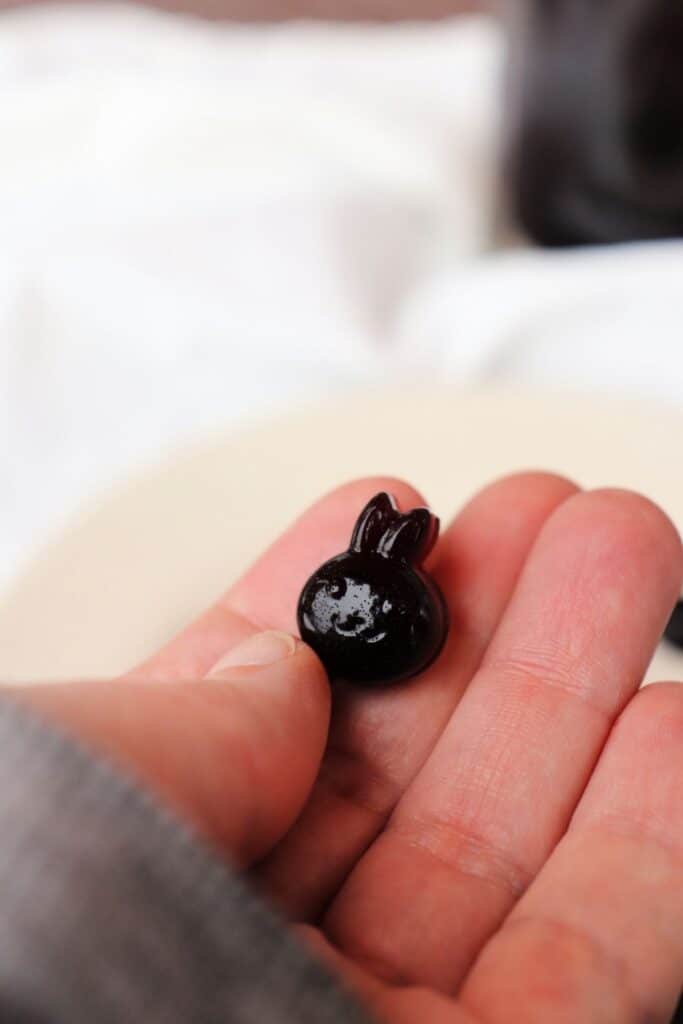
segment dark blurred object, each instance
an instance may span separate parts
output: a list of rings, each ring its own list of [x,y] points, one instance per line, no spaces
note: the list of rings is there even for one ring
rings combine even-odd
[[[671,1024],[683,1024],[683,996],[682,996],[671,1022]]]
[[[593,0],[511,0],[505,6],[510,27],[511,43],[507,151],[507,179],[512,207],[522,225],[534,239],[549,246],[615,242],[683,236],[683,5],[677,0],[634,0],[628,3],[597,3]]]
[[[665,631],[664,635],[667,641],[680,648],[683,648],[683,599],[677,603]],[[683,1024],[683,1015],[681,1018],[681,1024]]]
[[[432,19],[479,9],[485,6],[487,0],[398,0],[151,0],[146,6],[218,20],[263,21],[280,21],[296,18],[308,18],[328,20],[391,21],[398,20]],[[35,0],[0,0],[0,9],[30,6]]]

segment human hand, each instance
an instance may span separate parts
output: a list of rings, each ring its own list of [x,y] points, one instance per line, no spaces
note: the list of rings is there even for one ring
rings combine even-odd
[[[404,509],[422,503],[419,495],[397,481],[364,481],[342,488],[311,509],[216,606],[126,679],[110,683],[27,688],[19,697],[136,771],[241,867],[378,1016],[394,1022],[494,1024],[499,1021],[598,1024],[669,1020],[683,980],[683,687],[660,685],[636,692],[681,585],[683,554],[678,536],[660,511],[638,496],[612,491],[579,494],[570,483],[550,475],[529,474],[500,481],[476,497],[444,534],[429,563],[451,606],[453,625],[444,654],[422,677],[391,690],[359,692],[336,686],[331,724],[329,690],[322,667],[306,646],[279,638],[289,655],[259,667],[238,643],[264,628],[294,632],[297,594],[313,568],[346,546],[356,514],[375,491],[390,490]],[[235,664],[215,667],[229,651]]]

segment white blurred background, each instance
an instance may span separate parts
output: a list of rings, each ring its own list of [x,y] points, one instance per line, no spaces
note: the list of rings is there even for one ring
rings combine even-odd
[[[457,16],[435,23],[234,25],[116,4],[34,7],[0,13],[0,401],[4,421],[0,454],[0,585],[7,583],[87,499],[127,475],[214,431],[341,394],[421,379],[530,384],[553,390],[639,397],[676,406],[683,396],[683,246],[677,242],[547,254],[527,247],[501,216],[497,177],[503,41],[496,19],[485,14]]]

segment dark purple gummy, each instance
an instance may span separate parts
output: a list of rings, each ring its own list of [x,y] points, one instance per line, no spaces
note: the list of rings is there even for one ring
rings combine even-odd
[[[322,565],[307,582],[299,599],[298,620],[301,637],[318,653],[332,680],[341,679],[365,686],[386,686],[406,680],[424,670],[440,653],[448,634],[448,615],[445,602],[436,584],[420,567],[438,538],[439,520],[423,507],[402,515],[391,496],[382,492],[369,502],[357,521],[349,549]]]
[[[683,648],[683,600],[680,600],[675,607],[664,633],[664,637],[671,643],[679,648]]]

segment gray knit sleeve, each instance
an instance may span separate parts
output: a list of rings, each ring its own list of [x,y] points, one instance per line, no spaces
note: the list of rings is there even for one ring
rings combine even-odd
[[[123,774],[4,698],[0,700],[0,1020],[9,1024],[177,1024],[309,1024],[369,1024],[367,1015],[289,935],[279,920],[190,830]]]

